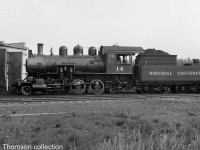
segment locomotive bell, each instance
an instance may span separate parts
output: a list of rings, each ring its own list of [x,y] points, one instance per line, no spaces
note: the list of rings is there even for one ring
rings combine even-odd
[[[90,56],[94,56],[97,55],[97,51],[95,47],[91,46],[93,47],[89,47],[88,52],[88,53]]]
[[[74,50],[74,55],[83,55],[83,47],[78,44],[78,45],[74,47],[73,52]]]
[[[59,49],[59,55],[62,56],[67,56],[68,52],[67,50],[68,50],[66,46],[61,46]]]

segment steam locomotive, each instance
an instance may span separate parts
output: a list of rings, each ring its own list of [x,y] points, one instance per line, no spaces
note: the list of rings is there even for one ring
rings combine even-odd
[[[66,46],[61,46],[59,49],[59,55],[43,55],[43,44],[39,43],[38,46],[38,54],[33,56],[30,50],[29,53],[29,57],[26,62],[26,66],[27,76],[24,80],[15,82],[12,87],[13,92],[21,93],[24,95],[29,95],[36,91],[41,93],[52,92],[60,92],[76,94],[81,94],[85,93],[98,94],[105,92],[113,93],[121,91],[135,91],[139,93],[164,93],[168,92],[177,93],[196,93],[200,92],[200,66],[199,59],[194,59],[192,64],[177,65],[177,55],[170,55],[167,53],[160,50],[150,49],[145,50],[141,47],[110,46],[101,46],[97,55],[97,49],[91,46],[88,50],[88,55],[83,55],[83,47],[79,45],[75,46],[73,50],[75,55],[68,55],[68,50]]]

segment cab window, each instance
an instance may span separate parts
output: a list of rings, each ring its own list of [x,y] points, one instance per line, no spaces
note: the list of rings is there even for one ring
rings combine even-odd
[[[129,54],[117,54],[116,59],[116,63],[119,64],[123,64],[127,65],[131,64],[131,55]]]

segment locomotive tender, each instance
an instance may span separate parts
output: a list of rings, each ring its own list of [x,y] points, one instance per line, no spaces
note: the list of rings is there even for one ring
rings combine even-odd
[[[174,93],[179,92],[200,92],[200,67],[199,60],[195,58],[194,63],[185,65],[177,65],[177,55],[170,55],[162,51],[151,49],[145,50],[141,47],[110,46],[101,46],[98,55],[95,47],[90,47],[88,50],[88,55],[83,55],[83,48],[78,44],[74,49],[74,55],[67,55],[67,47],[63,46],[59,47],[59,55],[43,55],[43,44],[38,44],[38,55],[31,55],[30,51],[26,64],[27,76],[23,81],[19,81],[13,84],[12,91],[26,95],[30,95],[33,91],[46,92],[62,92],[76,94],[82,94],[86,92],[93,94],[100,94],[106,91],[112,93],[119,91],[135,90],[139,93],[148,93],[153,92],[164,93],[170,91]],[[136,58],[133,57],[137,54]]]

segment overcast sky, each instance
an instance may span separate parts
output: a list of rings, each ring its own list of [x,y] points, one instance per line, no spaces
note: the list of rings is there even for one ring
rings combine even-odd
[[[108,46],[117,43],[121,46],[140,46],[145,49],[150,48],[160,49],[179,56],[179,58],[185,58],[189,57],[194,58],[200,58],[200,0],[0,0],[0,41],[11,42],[26,42],[27,46],[35,53],[37,52],[37,43],[44,43],[44,51],[47,55],[52,46],[55,54],[58,54],[58,50],[61,45],[67,46],[70,52],[77,43],[84,47],[97,46],[104,45]]]

